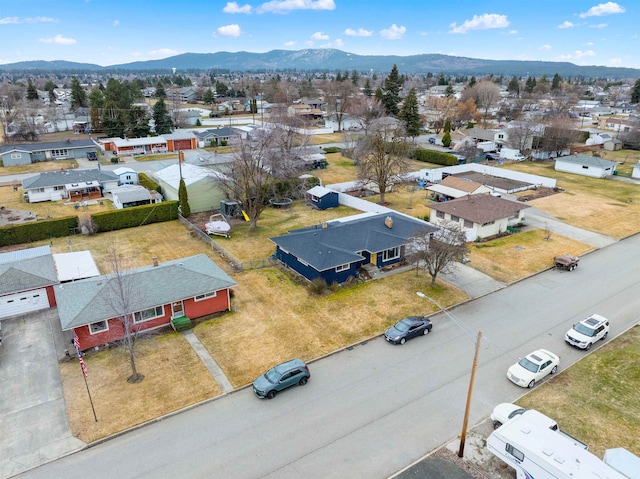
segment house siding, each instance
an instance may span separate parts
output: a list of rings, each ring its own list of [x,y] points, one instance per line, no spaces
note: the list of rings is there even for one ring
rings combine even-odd
[[[324,279],[327,284],[332,284],[333,282],[342,283],[346,281],[351,276],[355,276],[357,270],[364,262],[351,263],[348,270],[336,272],[334,268],[321,272],[310,266],[305,265],[299,261],[296,257],[289,253],[288,253],[277,247],[275,255],[277,259],[281,261],[289,267],[308,279],[312,280],[320,277]]]
[[[55,307],[57,304],[53,286],[48,286],[46,289],[47,296],[49,304],[51,307]]]
[[[603,168],[599,167],[565,162],[560,159],[556,159],[555,170],[565,172],[572,173],[595,178],[604,178],[613,175],[614,168]]]

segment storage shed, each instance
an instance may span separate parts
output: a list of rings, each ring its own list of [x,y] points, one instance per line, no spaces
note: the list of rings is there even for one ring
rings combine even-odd
[[[192,213],[195,213],[217,209],[222,201],[226,199],[222,190],[218,184],[218,179],[224,177],[222,174],[210,169],[186,163],[182,163],[181,165],[175,164],[169,166],[155,173],[154,176],[161,187],[164,198],[168,201],[175,200],[179,200],[179,193],[180,177],[184,179],[187,190],[189,206]]]
[[[321,186],[315,186],[307,191],[307,197],[310,201],[310,205],[318,209],[322,210],[339,206],[339,193],[331,189]]]
[[[579,154],[575,155],[557,158],[555,162],[555,170],[565,172],[598,178],[606,178],[616,174],[616,168],[617,164],[615,162],[592,156]]]

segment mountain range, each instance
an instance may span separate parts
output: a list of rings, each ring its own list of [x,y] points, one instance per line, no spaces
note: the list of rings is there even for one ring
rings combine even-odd
[[[335,49],[305,49],[296,51],[286,50],[274,50],[263,53],[240,52],[186,53],[158,60],[141,61],[108,66],[64,61],[27,61],[0,65],[0,71],[61,71],[86,72],[133,71],[148,72],[171,72],[174,67],[178,71],[212,70],[236,72],[245,71],[265,72],[274,71],[348,71],[388,73],[395,64],[401,74],[441,73],[455,75],[479,75],[536,76],[558,74],[565,77],[606,78],[640,78],[640,69],[602,66],[581,66],[566,62],[555,62],[478,59],[437,54],[424,54],[407,56],[385,55],[359,55]]]

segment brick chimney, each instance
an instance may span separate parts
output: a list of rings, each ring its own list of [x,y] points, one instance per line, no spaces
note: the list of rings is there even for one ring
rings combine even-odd
[[[155,266],[156,268],[159,264],[157,256],[153,255],[155,256],[152,256],[152,260],[154,268]]]
[[[394,228],[393,227],[393,219],[391,216],[387,216],[384,221],[385,226],[390,229]]]

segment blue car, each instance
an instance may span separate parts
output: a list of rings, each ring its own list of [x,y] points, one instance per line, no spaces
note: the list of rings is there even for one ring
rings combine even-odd
[[[274,367],[256,379],[253,383],[253,392],[260,398],[274,399],[278,392],[295,385],[303,386],[307,383],[310,376],[309,370],[306,364],[300,359],[294,359],[278,365]]]
[[[406,341],[417,336],[426,335],[432,330],[432,324],[428,318],[423,316],[412,316],[403,319],[387,330],[384,335],[387,341],[394,344],[405,344]]]

